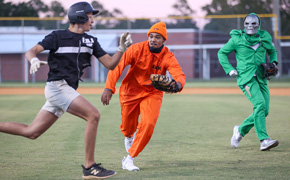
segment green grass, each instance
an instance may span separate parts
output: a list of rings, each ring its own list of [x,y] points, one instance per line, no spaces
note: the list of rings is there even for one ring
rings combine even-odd
[[[160,115],[152,139],[146,147],[133,162],[142,170],[135,172],[124,171],[121,167],[121,160],[126,154],[123,142],[124,138],[119,129],[121,121],[119,99],[115,94],[109,107],[103,106],[100,101],[100,95],[83,95],[101,111],[101,121],[99,126],[96,147],[96,161],[103,163],[104,167],[115,170],[119,173],[111,179],[126,180],[190,180],[194,179],[201,180],[237,180],[241,179],[254,180],[285,180],[290,178],[290,121],[290,96],[271,96],[270,113],[267,119],[267,129],[270,137],[280,140],[280,145],[272,150],[264,152],[259,151],[259,141],[253,128],[241,142],[239,148],[233,149],[230,144],[233,126],[242,122],[252,111],[252,107],[248,100],[242,95],[165,95]],[[0,180],[72,180],[81,179],[81,166],[84,162],[84,141],[83,143],[85,121],[66,113],[45,133],[36,140],[31,140],[21,137],[0,133]],[[43,104],[46,99],[41,95],[15,95],[11,96],[0,96],[0,121],[14,121],[29,124]]]

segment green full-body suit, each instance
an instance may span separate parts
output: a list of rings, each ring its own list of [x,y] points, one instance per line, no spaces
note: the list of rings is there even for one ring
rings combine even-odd
[[[269,109],[270,96],[267,79],[264,76],[264,72],[263,68],[260,64],[266,62],[266,54],[267,52],[271,63],[276,62],[274,63],[278,64],[277,57],[277,53],[275,48],[272,44],[272,39],[269,33],[263,30],[259,29],[257,33],[253,35],[249,35],[245,33],[245,30],[232,30],[230,33],[231,38],[229,40],[218,52],[218,59],[226,74],[235,69],[229,62],[227,55],[234,51],[236,56],[237,65],[236,69],[238,73],[237,80],[237,84],[249,100],[253,105],[253,113],[247,118],[243,122],[240,126],[239,129],[240,134],[244,137],[250,130],[254,126],[257,135],[260,141],[269,138],[266,128],[266,116],[268,115]]]

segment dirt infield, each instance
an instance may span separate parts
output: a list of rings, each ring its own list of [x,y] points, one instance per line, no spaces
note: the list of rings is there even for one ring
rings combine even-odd
[[[241,90],[238,88],[200,88],[188,87],[183,89],[183,91],[179,94],[242,94]],[[0,95],[19,95],[44,94],[44,88],[36,87],[7,87],[1,87],[0,90]],[[84,94],[100,94],[103,92],[103,88],[84,87],[80,87],[78,90],[79,93]],[[284,96],[290,96],[290,88],[270,88],[270,91],[271,95]],[[119,89],[117,89],[116,92],[117,94]]]

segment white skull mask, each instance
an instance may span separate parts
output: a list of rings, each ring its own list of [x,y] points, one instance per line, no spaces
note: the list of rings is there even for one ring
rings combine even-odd
[[[247,34],[252,35],[257,33],[259,29],[259,18],[255,15],[251,15],[247,16],[244,22],[244,27]]]

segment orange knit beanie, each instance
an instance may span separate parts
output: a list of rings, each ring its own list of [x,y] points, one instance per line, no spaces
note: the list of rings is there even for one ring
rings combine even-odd
[[[161,21],[162,22],[159,22],[153,25],[149,30],[147,34],[149,38],[149,34],[152,33],[157,33],[163,36],[164,39],[167,40],[167,34],[166,25],[165,23]]]

